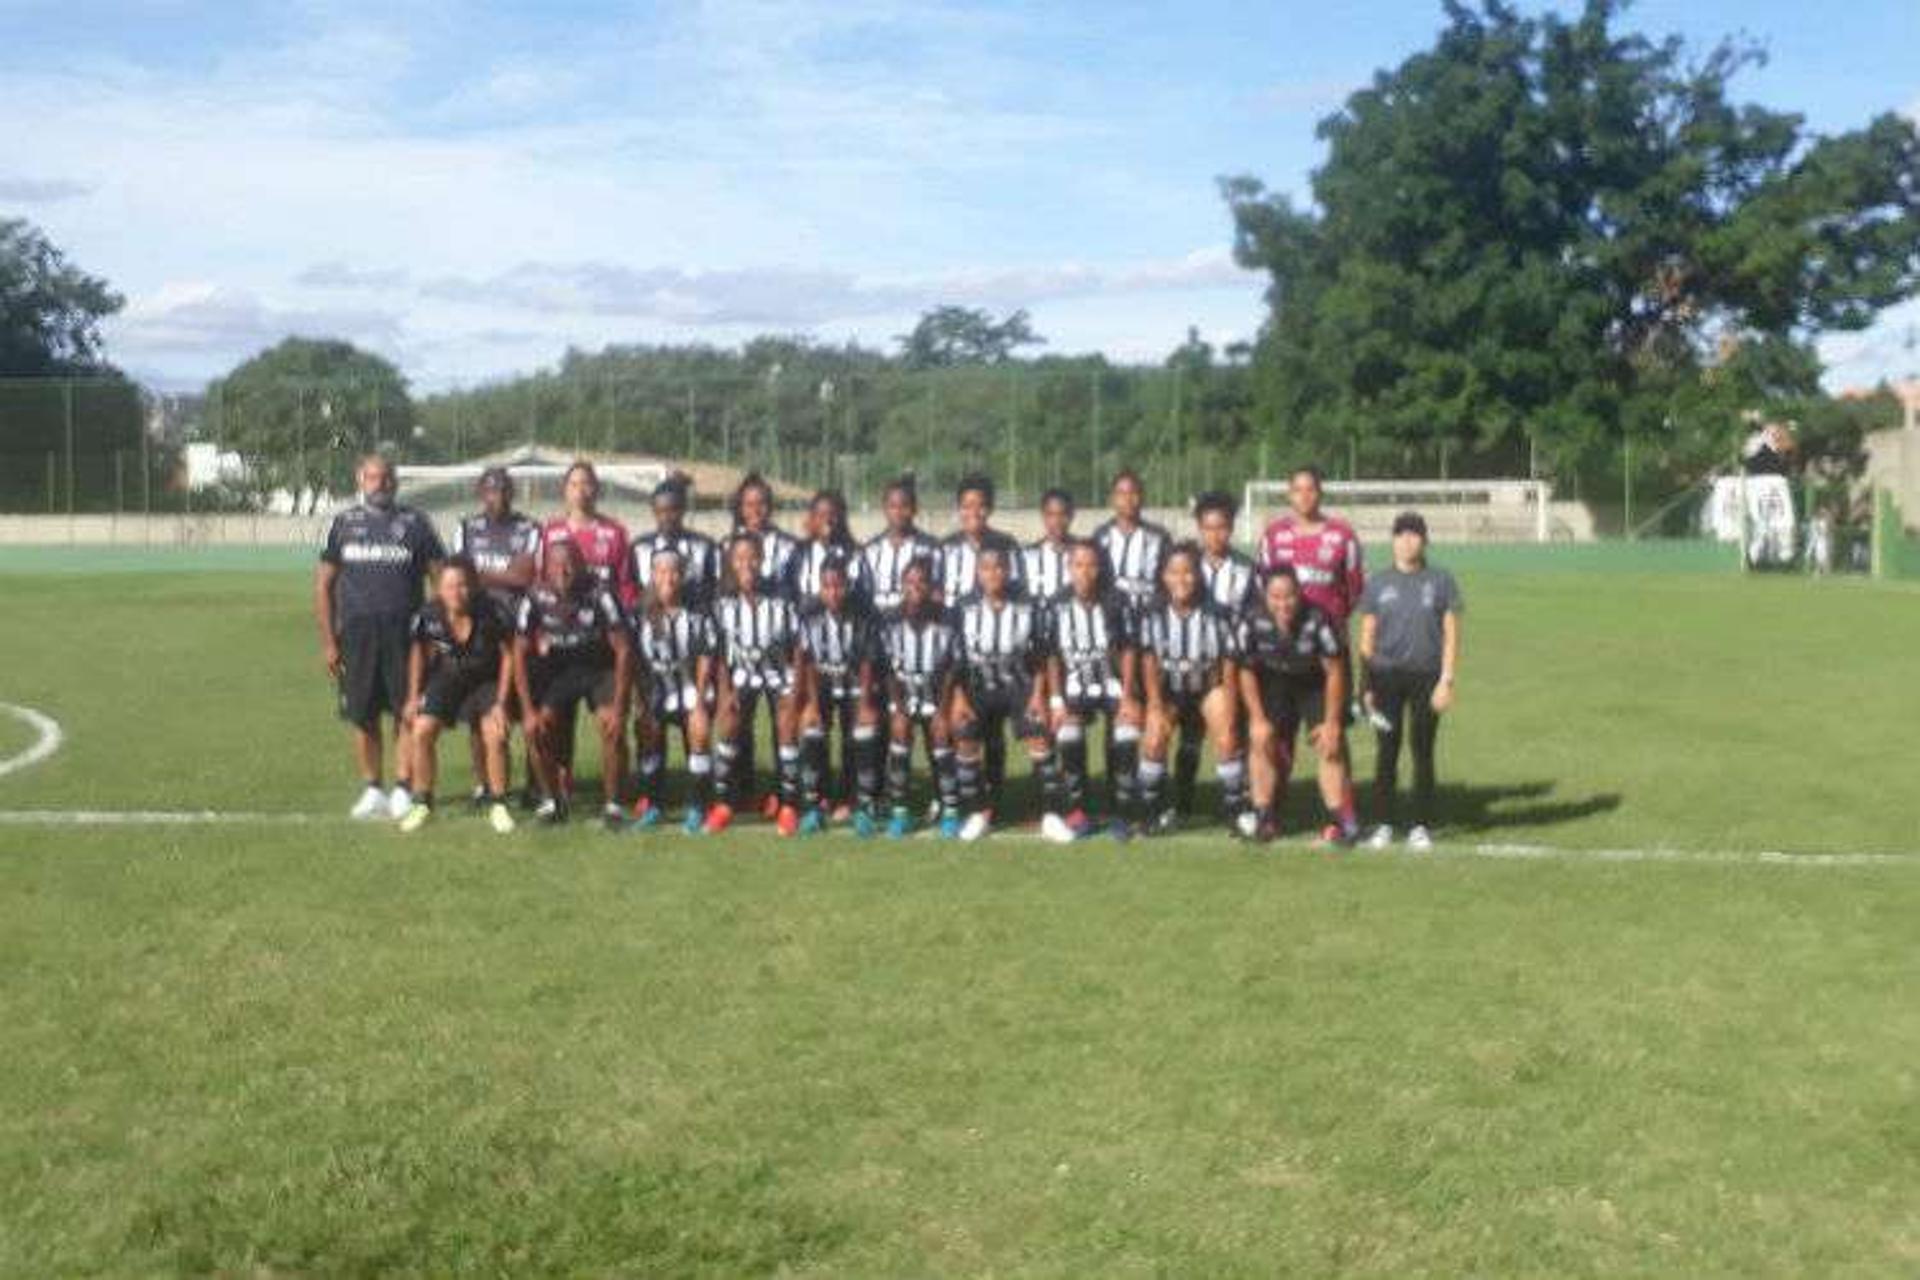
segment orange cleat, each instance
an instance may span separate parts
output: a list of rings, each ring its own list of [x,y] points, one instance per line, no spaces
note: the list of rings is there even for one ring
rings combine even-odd
[[[776,819],[781,808],[780,799],[777,793],[769,793],[762,798],[760,805],[761,816],[769,820]]]
[[[797,833],[799,825],[799,815],[795,808],[788,806],[780,806],[777,812],[776,823],[779,834],[783,837],[792,837]]]
[[[704,825],[705,832],[710,835],[716,835],[725,831],[730,825],[734,815],[731,807],[720,802],[710,807],[707,812]]]

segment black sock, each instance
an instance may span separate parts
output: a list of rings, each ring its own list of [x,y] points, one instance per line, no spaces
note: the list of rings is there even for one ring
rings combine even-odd
[[[911,756],[912,752],[910,744],[889,743],[886,760],[886,787],[888,800],[893,808],[902,809],[907,808],[909,797]]]
[[[1174,763],[1174,792],[1176,805],[1182,813],[1190,813],[1193,808],[1197,773],[1201,755],[1202,744],[1197,737],[1183,733],[1177,748]]]
[[[955,752],[950,748],[936,748],[930,753],[937,794],[944,814],[958,813],[960,804],[960,795],[957,774]]]
[[[1166,769],[1164,761],[1142,760],[1138,766],[1138,797],[1141,816],[1150,821],[1157,817],[1161,809],[1161,802],[1166,776]]]
[[[982,759],[976,756],[957,755],[954,764],[957,796],[960,807],[966,813],[977,812],[982,806]]]
[[[1084,737],[1076,736],[1070,739],[1062,737],[1058,747],[1059,779],[1058,785],[1060,801],[1066,812],[1083,811],[1085,806],[1087,759],[1087,749]]]
[[[1030,752],[1028,757],[1031,771],[1037,782],[1042,813],[1059,813],[1061,809],[1056,765],[1051,751]]]
[[[1137,784],[1138,750],[1138,738],[1116,739],[1112,744],[1107,764],[1114,816],[1129,820],[1133,819]]]
[[[714,755],[713,790],[716,801],[721,804],[732,806],[735,798],[735,768],[737,760],[737,748],[733,742],[724,741],[716,744]]]
[[[801,778],[801,748],[797,745],[779,745],[776,752],[778,789],[781,805],[798,808],[800,800]]]
[[[881,792],[885,745],[876,727],[864,726],[855,728],[853,736],[853,755],[855,766],[855,782],[859,804],[870,810],[878,804]]]
[[[800,783],[801,803],[809,807],[819,807],[823,801],[823,789],[829,766],[827,738],[823,730],[811,729],[803,732],[800,741]]]
[[[637,779],[638,793],[657,808],[661,798],[661,786],[664,773],[664,759],[659,753],[649,753],[639,759],[637,769],[638,775]]]
[[[1243,757],[1235,756],[1217,761],[1216,770],[1221,786],[1221,802],[1224,815],[1231,822],[1246,808],[1246,771]]]
[[[689,804],[704,809],[711,802],[713,787],[713,761],[711,756],[705,753],[689,753],[687,760],[690,784]]]

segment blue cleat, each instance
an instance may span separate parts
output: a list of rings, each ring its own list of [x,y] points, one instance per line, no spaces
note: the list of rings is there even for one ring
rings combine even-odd
[[[1134,836],[1133,828],[1125,819],[1116,817],[1109,822],[1107,830],[1109,835],[1118,842],[1125,843],[1130,842]]]
[[[818,808],[809,808],[800,817],[797,829],[797,833],[802,836],[808,836],[820,834],[825,828],[825,821],[824,816]]]
[[[879,829],[877,821],[869,809],[862,807],[853,814],[853,825],[856,836],[862,839],[870,839],[877,835]]]
[[[942,815],[938,825],[939,838],[948,840],[955,839],[959,836],[961,828],[961,818],[956,812],[948,811]]]
[[[635,813],[629,825],[632,830],[639,831],[651,830],[659,825],[661,821],[661,811],[657,805],[649,805]]]
[[[885,830],[886,838],[896,840],[905,838],[912,830],[912,820],[907,810],[903,807],[895,807],[892,811]]]
[[[691,835],[703,834],[706,817],[705,809],[698,805],[688,805],[681,825],[685,833]]]

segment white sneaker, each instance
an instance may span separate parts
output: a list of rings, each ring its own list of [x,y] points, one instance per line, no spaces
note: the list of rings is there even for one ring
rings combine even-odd
[[[1251,838],[1256,834],[1259,826],[1259,815],[1254,811],[1249,809],[1240,813],[1235,820],[1235,828],[1242,837]]]
[[[414,833],[421,829],[432,818],[432,809],[425,804],[415,802],[406,814],[400,821],[399,828],[403,833]]]
[[[1044,815],[1040,824],[1040,833],[1043,838],[1051,842],[1061,844],[1072,844],[1075,839],[1075,834],[1062,815],[1050,812]]]
[[[376,786],[367,785],[350,811],[350,818],[357,820],[369,820],[388,815],[388,802],[386,793]]]
[[[387,815],[396,820],[404,818],[413,806],[413,798],[408,787],[397,784],[387,796]]]
[[[1416,825],[1410,829],[1407,839],[1407,844],[1410,849],[1417,852],[1428,852],[1433,848],[1433,839],[1427,828],[1423,825]]]
[[[516,828],[516,822],[507,806],[503,803],[495,802],[489,808],[487,820],[493,831],[503,835],[512,833]]]
[[[966,818],[959,832],[959,839],[964,842],[977,841],[988,833],[991,823],[990,815],[983,811],[977,811]]]
[[[1385,850],[1391,846],[1393,839],[1393,828],[1385,823],[1376,826],[1366,841],[1367,847],[1374,850]]]

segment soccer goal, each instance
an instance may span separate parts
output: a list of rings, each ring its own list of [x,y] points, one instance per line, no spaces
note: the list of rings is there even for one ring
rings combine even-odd
[[[1364,541],[1380,541],[1389,536],[1393,517],[1403,511],[1417,511],[1426,519],[1431,538],[1446,543],[1491,543],[1548,542],[1568,533],[1557,532],[1551,513],[1551,485],[1548,481],[1515,479],[1435,480],[1328,480],[1323,487],[1326,508],[1348,520]],[[1257,541],[1267,522],[1288,509],[1286,479],[1247,481],[1242,508],[1241,532],[1246,541]]]

